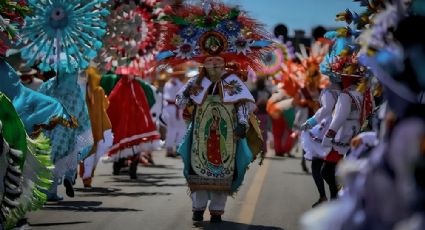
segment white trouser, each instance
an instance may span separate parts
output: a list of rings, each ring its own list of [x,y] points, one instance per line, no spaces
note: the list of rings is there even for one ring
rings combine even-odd
[[[84,161],[84,168],[83,179],[87,179],[92,177],[92,173],[94,168],[97,163],[98,159],[96,160],[95,154],[90,155],[92,156],[87,157]]]
[[[186,124],[183,118],[183,111],[182,109],[178,110],[179,114],[177,119],[176,112],[176,106],[174,105],[167,105],[164,109],[165,117],[164,117],[167,124],[167,128],[165,144],[167,149],[174,149],[183,139],[186,132]]]
[[[211,200],[209,207],[210,214],[215,215],[222,215],[224,212],[225,205],[227,200],[228,193],[224,192],[214,191],[208,191],[203,190],[199,191],[196,191],[191,193],[193,211],[203,211],[207,208],[208,200]]]
[[[113,143],[113,136],[112,131],[113,130],[109,129],[105,131],[104,132],[104,139],[95,144],[97,144],[97,149],[95,153],[88,157],[84,160],[84,168],[83,179],[88,179],[92,177],[93,171],[96,167],[98,163],[98,162],[106,153]]]

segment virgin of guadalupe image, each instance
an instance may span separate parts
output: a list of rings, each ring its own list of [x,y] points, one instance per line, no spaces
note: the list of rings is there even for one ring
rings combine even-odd
[[[226,125],[225,121],[221,118],[219,110],[216,108],[212,108],[212,116],[208,122],[207,120],[205,131],[207,139],[206,141],[207,145],[208,168],[214,176],[218,176],[222,173],[223,169],[223,163],[222,156],[225,155],[225,145],[226,135],[227,130],[226,129]]]

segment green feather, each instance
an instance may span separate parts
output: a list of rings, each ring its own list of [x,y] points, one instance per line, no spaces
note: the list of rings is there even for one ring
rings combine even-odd
[[[229,14],[229,19],[236,19],[240,14],[240,10],[236,8],[233,8]]]
[[[170,16],[171,21],[175,24],[177,25],[186,26],[190,24],[183,18],[178,16],[177,16]]]

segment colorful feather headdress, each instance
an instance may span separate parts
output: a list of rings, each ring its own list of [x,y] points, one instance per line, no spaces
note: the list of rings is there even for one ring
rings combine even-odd
[[[23,17],[30,11],[26,4],[26,1],[22,0],[17,1],[5,0],[0,2],[0,56],[5,56],[8,49],[10,49],[19,37],[18,34],[17,27],[23,24]]]
[[[270,38],[264,27],[253,19],[247,16],[246,13],[235,7],[230,7],[215,1],[207,1],[202,6],[196,5],[185,4],[170,15],[165,18],[171,22],[168,27],[166,38],[162,48],[162,52],[157,55],[157,61],[165,61],[170,65],[176,65],[187,61],[192,60],[202,63],[204,58],[211,56],[220,56],[224,58],[227,63],[233,62],[238,64],[241,69],[246,69],[250,67],[256,70],[260,68],[260,59],[267,47],[272,43]]]
[[[109,15],[109,10],[100,7],[108,0],[95,0],[91,1],[83,0],[33,0],[29,2],[29,6],[32,11],[32,15],[25,18],[25,24],[21,31],[23,46],[21,53],[22,57],[27,61],[27,65],[31,66],[39,62],[38,68],[43,71],[49,71],[52,69],[58,71],[61,69],[68,73],[75,72],[79,68],[83,69],[89,67],[89,61],[97,56],[97,50],[101,48],[103,44],[101,41],[102,36],[106,33],[106,24],[103,20],[103,17]],[[61,55],[65,56],[66,64],[62,65]],[[78,65],[73,65],[73,61]]]
[[[298,93],[298,89],[306,87],[311,88],[311,87],[318,88],[325,88],[329,82],[328,78],[321,74],[320,69],[320,64],[323,60],[328,51],[329,47],[329,41],[324,39],[316,42],[312,45],[311,49],[307,53],[307,49],[304,45],[300,45],[300,53],[296,53],[299,62],[291,61],[286,62],[281,64],[282,78],[278,81],[287,95],[294,97]]]
[[[359,58],[361,63],[369,67],[381,84],[391,91],[397,94],[406,101],[413,103],[418,103],[418,98],[416,90],[421,87],[425,88],[425,79],[422,68],[423,64],[423,58],[418,58],[417,53],[423,52],[419,49],[406,50],[403,46],[403,42],[398,40],[396,35],[401,23],[407,18],[413,15],[425,15],[424,1],[420,0],[395,0],[393,1],[385,1],[384,7],[373,16],[371,25],[360,35],[359,42],[362,46],[362,51]],[[423,25],[417,25],[409,29],[404,28],[404,36],[414,39],[421,37],[421,33],[416,31]],[[401,78],[400,76],[405,70],[406,59],[415,60],[415,64],[411,67],[414,71],[411,72],[409,77]],[[414,85],[406,83],[416,77]]]
[[[166,9],[164,8],[159,0],[115,0],[110,2],[109,8],[112,14],[107,19],[107,33],[104,39],[105,46],[99,57],[99,61],[105,63],[106,69],[116,68],[117,74],[127,74],[142,75],[147,71],[154,60],[164,39],[163,31],[165,22],[160,18],[164,17]]]
[[[282,41],[275,40],[272,46],[273,49],[265,53],[260,60],[261,64],[261,68],[256,73],[257,76],[262,77],[267,76],[271,76],[275,78],[281,78],[282,72],[281,65],[286,62],[290,60],[295,55],[293,47],[289,47],[288,45],[281,42]]]

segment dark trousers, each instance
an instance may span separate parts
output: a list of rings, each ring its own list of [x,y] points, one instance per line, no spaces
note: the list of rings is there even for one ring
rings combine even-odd
[[[322,177],[326,182],[328,184],[331,196],[331,199],[333,199],[337,198],[338,190],[336,179],[336,163],[328,162],[329,161],[324,161],[324,163],[322,167],[321,172]]]
[[[324,186],[324,180],[321,173],[322,168],[324,164],[324,160],[319,158],[314,158],[311,165],[312,175],[320,196],[321,198],[326,197],[326,194]]]

